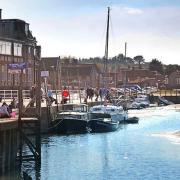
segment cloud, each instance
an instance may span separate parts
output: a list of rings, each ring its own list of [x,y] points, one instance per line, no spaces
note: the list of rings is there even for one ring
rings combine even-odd
[[[120,53],[124,53],[124,43],[128,42],[128,56],[133,57],[140,54],[144,56],[147,61],[149,61],[153,58],[157,58],[165,63],[179,63],[180,55],[179,51],[180,37],[180,23],[176,23],[180,21],[180,8],[176,7],[136,8],[119,5],[113,5],[111,8],[111,20],[112,24],[110,27],[110,38],[109,53],[111,57]],[[54,17],[54,13],[51,13],[52,17],[37,17],[35,21],[33,18],[30,27],[39,42],[42,46],[42,50],[43,56],[54,56],[54,54],[65,54],[80,57],[104,56],[105,33],[106,29],[107,7],[103,8],[98,8],[94,9],[92,8],[75,10],[71,12],[67,9]]]
[[[142,14],[144,12],[140,9],[134,8],[125,7],[124,10],[125,8],[125,12],[126,10],[128,14]]]
[[[114,23],[115,27],[120,33],[129,32],[139,33],[140,32],[145,33],[147,32],[153,34],[157,34],[161,35],[163,34],[167,36],[171,36],[180,35],[180,24],[176,22],[180,21],[180,8],[176,7],[168,7],[148,8],[134,9],[130,7],[120,7],[116,6],[114,13],[112,10],[112,20]],[[133,13],[129,13],[129,9],[133,9],[130,11]]]

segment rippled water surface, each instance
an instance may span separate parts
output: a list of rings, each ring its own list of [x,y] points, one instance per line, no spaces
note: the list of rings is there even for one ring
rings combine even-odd
[[[43,136],[42,141],[42,163],[40,168],[36,171],[31,169],[32,164],[26,164],[24,167],[33,179],[54,180],[117,180],[121,179],[126,180],[162,180],[180,180],[180,138],[171,135],[172,132],[180,130],[180,112],[173,110],[164,110],[160,109],[150,111],[139,111],[135,112],[140,118],[139,124],[122,125],[118,131],[110,133],[100,133],[64,136],[57,135]]]

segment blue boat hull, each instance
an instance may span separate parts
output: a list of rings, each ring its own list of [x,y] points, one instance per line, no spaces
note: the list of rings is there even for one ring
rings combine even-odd
[[[100,120],[91,120],[89,121],[88,122],[88,128],[90,131],[91,132],[111,132],[116,131],[119,127],[119,122],[107,122]]]

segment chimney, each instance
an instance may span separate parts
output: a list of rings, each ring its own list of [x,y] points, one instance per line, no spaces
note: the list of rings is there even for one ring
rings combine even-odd
[[[2,9],[0,9],[0,21],[2,18]]]

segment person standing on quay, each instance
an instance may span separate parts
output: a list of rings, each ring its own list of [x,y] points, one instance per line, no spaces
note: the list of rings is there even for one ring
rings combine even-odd
[[[65,86],[62,92],[62,100],[61,104],[66,104],[68,100],[69,94],[69,92]]]
[[[98,88],[95,88],[94,92],[96,99],[95,97],[95,101],[98,101],[99,93]]]
[[[52,104],[54,101],[56,105],[57,104],[57,100],[53,97],[53,93],[51,89],[49,89],[47,93],[47,94],[49,105],[53,105]]]

